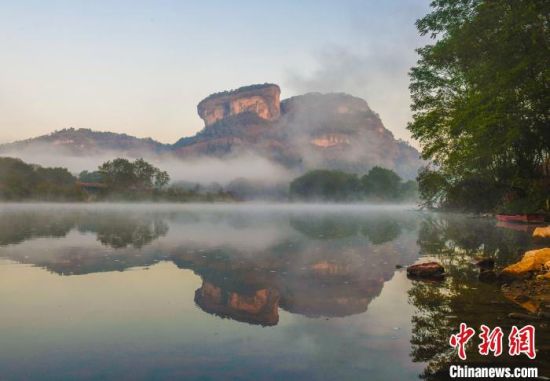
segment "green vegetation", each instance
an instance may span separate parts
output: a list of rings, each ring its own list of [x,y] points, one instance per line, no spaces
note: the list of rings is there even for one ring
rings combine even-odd
[[[414,117],[408,128],[421,144],[423,158],[431,160],[434,165],[421,171],[418,178],[421,199],[425,206],[470,211],[499,211],[513,213],[550,212],[550,123],[548,109],[550,102],[549,82],[550,76],[549,26],[550,2],[541,0],[495,1],[471,0],[437,0],[432,2],[432,12],[416,22],[420,34],[432,36],[435,42],[419,49],[420,60],[410,73]]]
[[[279,87],[275,84],[269,83],[264,83],[262,84],[256,84],[245,86],[235,89],[218,92],[211,94],[205,98],[199,103],[198,108],[204,102],[211,99],[223,96],[231,95],[246,91],[255,90],[266,88],[273,86]]]
[[[150,193],[155,190],[159,190],[169,182],[170,178],[167,172],[161,170],[142,159],[138,159],[133,162],[120,158],[118,158],[111,161],[107,161],[98,167],[98,171],[101,175],[102,180],[112,192],[123,193],[131,192],[144,193]]]
[[[85,195],[75,186],[76,178],[72,175],[64,168],[46,168],[36,165],[32,165],[25,163],[19,159],[4,157],[0,159],[0,200],[14,201],[29,200],[54,201],[63,200],[82,200]]]
[[[290,198],[294,200],[310,200],[343,202],[348,201],[359,201],[364,200],[389,202],[412,201],[416,199],[417,191],[415,181],[404,182],[394,171],[379,167],[374,167],[367,174],[360,178],[355,174],[346,173],[341,171],[323,170],[317,170],[311,171],[293,180],[290,185]]]
[[[167,186],[170,178],[167,172],[161,170],[142,159],[138,159],[132,162],[119,158],[106,162],[99,166],[97,171],[82,171],[77,178],[64,168],[46,168],[25,163],[19,159],[9,158],[0,158],[0,200],[7,201],[99,201],[103,200],[120,201],[151,201],[196,202],[234,201],[232,194],[221,189],[211,192],[203,192],[199,189],[189,189],[176,185]]]
[[[106,189],[102,196],[105,198],[113,200],[144,200],[178,202],[199,202],[232,201],[233,197],[228,193],[221,190],[214,192],[201,192],[199,188],[193,189],[187,189],[176,184],[166,187],[170,180],[168,173],[154,166],[142,159],[138,159],[132,162],[119,158],[114,160],[106,162],[99,166],[97,172],[93,172],[91,178],[98,174],[102,177],[100,182],[106,184]]]
[[[91,183],[101,183],[103,180],[102,174],[98,171],[88,171],[84,170],[79,174],[78,179],[80,182]]]

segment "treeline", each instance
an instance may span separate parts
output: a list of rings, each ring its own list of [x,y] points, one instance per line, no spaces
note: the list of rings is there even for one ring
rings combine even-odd
[[[176,184],[169,185],[170,177],[168,173],[156,167],[142,159],[137,159],[132,162],[126,159],[119,158],[106,162],[99,166],[97,171],[92,172],[84,171],[80,173],[79,178],[82,187],[95,199],[119,201],[140,201],[144,200],[174,202],[199,202],[234,201],[232,195],[220,189],[214,192],[201,192],[199,188],[189,189]]]
[[[149,201],[194,202],[232,201],[235,197],[221,189],[215,192],[202,192],[197,189],[187,189],[174,184],[169,186],[170,177],[167,172],[163,171],[142,159],[138,159],[132,162],[126,159],[118,158],[104,163],[95,171],[82,171],[77,178],[65,168],[46,168],[38,165],[28,164],[18,158],[0,158],[0,200],[9,201]]]
[[[417,186],[415,181],[404,181],[393,171],[379,167],[374,167],[364,176],[337,171],[325,170],[311,171],[293,180],[288,188],[279,183],[272,184],[257,183],[238,178],[224,187],[218,184],[207,187],[196,184],[180,182],[170,184],[169,174],[142,159],[131,161],[121,158],[108,161],[102,164],[94,171],[83,171],[76,177],[64,168],[48,168],[26,163],[19,159],[9,158],[0,158],[0,199],[7,201],[154,201],[177,202],[224,202],[249,200],[253,199],[326,201],[333,202],[349,202],[362,201],[385,202],[415,201],[417,197]]]
[[[34,200],[53,201],[63,200],[74,201],[84,200],[85,195],[82,191],[76,184],[77,179],[66,168],[46,168],[36,165],[28,164],[19,159],[4,157],[0,157],[0,199],[10,201]]]
[[[410,71],[413,119],[408,128],[421,145],[423,158],[432,161],[434,165],[422,170],[418,178],[421,199],[425,206],[430,207],[479,212],[524,213],[550,213],[550,91],[550,53],[548,19],[550,3],[544,0],[493,1],[485,0],[447,0],[432,2],[432,11],[416,23],[420,34],[434,38],[432,43],[418,49],[420,58],[417,65]]]
[[[310,171],[290,182],[289,194],[290,200],[322,201],[343,202],[363,201],[384,202],[394,202],[415,201],[417,197],[417,185],[415,181],[404,181],[394,171],[379,167],[374,167],[365,175],[360,177],[356,174],[333,170],[318,170]]]

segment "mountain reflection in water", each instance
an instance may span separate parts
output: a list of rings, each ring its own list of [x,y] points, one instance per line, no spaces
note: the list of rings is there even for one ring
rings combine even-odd
[[[401,208],[375,208],[352,206],[242,206],[101,205],[45,205],[0,205],[0,259],[47,270],[60,279],[85,279],[87,275],[129,270],[146,271],[167,264],[183,274],[188,269],[198,276],[184,304],[190,302],[201,316],[212,315],[201,330],[195,325],[202,318],[172,317],[163,324],[173,321],[173,338],[190,324],[205,334],[220,335],[219,339],[181,337],[178,346],[170,347],[168,337],[156,346],[139,341],[133,344],[144,348],[141,355],[128,353],[115,366],[98,357],[81,364],[89,376],[64,372],[65,363],[51,373],[50,379],[105,379],[93,372],[95,368],[105,366],[120,378],[134,366],[143,375],[162,364],[166,377],[135,377],[139,379],[215,379],[230,373],[237,379],[355,379],[366,376],[372,379],[406,379],[419,377],[430,380],[447,379],[449,365],[459,363],[448,343],[449,336],[462,321],[479,330],[480,323],[492,327],[501,326],[506,333],[517,322],[507,319],[508,312],[522,312],[520,306],[503,295],[498,284],[481,282],[472,261],[475,256],[493,257],[498,267],[513,263],[525,250],[538,247],[530,238],[530,230],[522,231],[497,226],[493,220],[470,218],[457,215],[427,214]],[[543,376],[550,371],[549,329],[542,323],[537,326],[538,357],[533,361],[520,357],[480,357],[475,349],[468,350],[468,365],[537,366]],[[407,280],[397,267],[411,264],[421,257],[437,258],[450,274],[444,281],[435,283]],[[264,352],[264,346],[253,346],[255,336],[268,341],[274,349]],[[15,362],[8,355],[0,350],[0,367]],[[14,364],[13,379],[31,379]],[[158,327],[143,328],[143,334],[152,339]],[[158,288],[153,293],[158,300],[166,289]],[[29,310],[38,316],[41,312],[38,303]],[[0,338],[11,335],[0,327]],[[166,351],[180,354],[171,360]],[[36,371],[40,374],[53,366],[49,365]],[[112,347],[107,353],[114,357],[116,352]],[[109,338],[101,336],[105,347]],[[128,286],[123,282],[115,287],[123,288]],[[118,300],[124,310],[126,301]],[[385,360],[393,357],[391,367]]]
[[[151,265],[160,261],[171,261],[181,268],[192,270],[203,279],[203,286],[195,292],[195,303],[206,312],[251,324],[276,325],[278,321],[278,309],[282,308],[290,312],[312,317],[338,317],[365,312],[371,300],[380,294],[384,283],[393,276],[396,265],[411,264],[417,256],[413,231],[417,226],[414,214],[403,210],[390,216],[380,211],[366,214],[330,212],[320,213],[310,210],[286,213],[247,211],[199,211],[187,210],[183,212],[128,210],[67,209],[52,213],[52,209],[22,210],[15,208],[0,214],[0,255],[21,263],[32,264],[62,275],[77,275]],[[66,238],[66,244],[56,245],[53,249],[34,247],[33,238]],[[81,240],[76,251],[75,244],[81,235],[93,234],[105,249]]]

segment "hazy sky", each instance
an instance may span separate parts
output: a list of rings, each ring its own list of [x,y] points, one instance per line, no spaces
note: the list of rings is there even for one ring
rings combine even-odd
[[[283,98],[309,91],[341,91],[365,98],[396,137],[409,140],[405,126],[410,117],[407,70],[417,61],[414,49],[425,42],[416,32],[414,21],[428,11],[429,0],[247,1],[152,1],[0,0],[0,143],[32,137],[69,127],[123,132],[141,137],[150,137],[168,143],[201,130],[203,125],[196,112],[196,104],[210,93],[254,83],[274,82],[281,86]]]

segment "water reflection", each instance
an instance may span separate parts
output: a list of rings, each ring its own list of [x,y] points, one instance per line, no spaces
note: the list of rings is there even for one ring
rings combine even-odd
[[[195,303],[205,312],[247,323],[269,326],[278,324],[279,308],[310,317],[341,317],[365,312],[370,302],[380,294],[384,283],[393,276],[396,266],[411,264],[416,258],[415,236],[416,218],[413,213],[403,211],[390,215],[380,212],[362,213],[318,212],[314,211],[273,213],[273,210],[261,212],[187,211],[175,213],[168,211],[70,209],[58,211],[39,209],[34,211],[13,209],[0,214],[0,226],[15,226],[20,228],[2,228],[0,255],[19,262],[36,265],[62,275],[72,275],[125,269],[137,266],[149,266],[162,260],[170,260],[182,269],[191,269],[203,279],[203,285],[195,292]],[[44,237],[65,238],[46,245],[39,239]],[[110,249],[103,249],[91,242],[91,236]]]
[[[444,216],[430,216],[422,221],[419,232],[419,246],[421,254],[436,258],[444,264],[450,275],[444,282],[429,283],[414,281],[408,292],[409,300],[416,308],[412,321],[411,356],[413,361],[427,364],[420,378],[431,380],[448,379],[448,369],[451,364],[460,364],[474,366],[538,366],[540,374],[550,374],[550,349],[546,343],[550,342],[550,333],[546,324],[542,322],[536,323],[539,352],[535,361],[530,360],[526,357],[508,357],[506,337],[513,324],[523,325],[528,323],[515,321],[508,318],[510,312],[522,312],[521,308],[509,302],[501,292],[499,283],[486,283],[479,279],[479,269],[472,263],[479,256],[493,258],[499,268],[514,262],[526,250],[537,246],[530,237],[530,230],[520,229],[510,229],[506,226],[495,226],[493,221],[485,219],[464,218],[463,216],[447,215]],[[466,362],[459,360],[456,352],[448,345],[450,334],[456,331],[462,321],[479,331],[480,324],[484,324],[492,328],[499,326],[504,330],[504,352],[500,357],[488,356],[481,356],[473,345],[467,353],[469,358]]]
[[[383,361],[388,354],[406,351],[396,372],[401,376],[419,373],[418,366],[422,368],[421,377],[430,380],[446,379],[449,365],[459,363],[448,343],[450,335],[462,321],[477,329],[482,323],[492,327],[501,326],[506,333],[515,322],[507,319],[508,313],[522,309],[504,297],[498,284],[481,282],[471,259],[480,256],[494,258],[498,267],[515,261],[526,249],[535,248],[528,231],[520,231],[497,225],[491,220],[467,218],[463,216],[423,214],[405,210],[285,208],[163,207],[127,207],[98,206],[88,207],[51,206],[30,207],[3,207],[0,211],[0,257],[35,266],[66,277],[60,279],[88,278],[73,276],[139,268],[146,269],[160,262],[180,273],[190,270],[200,278],[193,284],[187,299],[202,316],[211,315],[216,322],[205,328],[208,332],[220,330],[218,324],[233,323],[245,331],[267,326],[284,329],[285,314],[301,321],[287,337],[270,338],[275,352],[289,351],[313,340],[322,344],[313,351],[323,357],[310,364],[307,372],[294,373],[295,380],[348,369],[339,379],[354,379],[376,369],[373,377],[389,371]],[[442,282],[407,281],[396,267],[414,263],[420,256],[434,257],[443,263],[450,275]],[[473,348],[468,353],[468,365],[485,364],[538,366],[543,374],[549,371],[550,348],[540,344],[535,363],[520,357],[480,357]],[[390,333],[381,334],[385,321],[406,319],[412,325],[403,344],[395,344],[400,327],[389,327]],[[409,299],[398,305],[396,295],[383,298],[383,293],[397,277],[399,289]],[[547,326],[537,326],[538,343],[548,343],[550,338]],[[223,356],[227,357],[227,351],[242,351],[247,345],[238,341],[225,345]],[[271,352],[264,358],[258,355],[259,366],[272,367]],[[384,314],[368,318],[376,302],[383,306]],[[180,323],[173,315],[175,330],[182,330],[192,322]],[[330,350],[333,341],[339,342],[341,355]],[[333,320],[340,321],[329,327],[315,325]],[[203,344],[207,354],[213,350],[212,342]],[[226,336],[236,328],[233,324],[224,332]],[[185,351],[183,357],[194,353],[192,348]],[[203,374],[197,369],[195,376],[199,380]],[[349,346],[353,353],[344,352]]]

